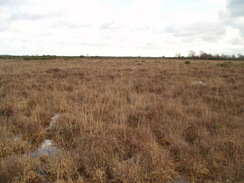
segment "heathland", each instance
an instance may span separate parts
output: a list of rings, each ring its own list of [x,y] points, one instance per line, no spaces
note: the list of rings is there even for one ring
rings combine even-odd
[[[244,135],[243,131],[244,113],[244,65],[242,61],[201,60],[130,58],[83,58],[64,59],[60,58],[42,60],[0,59],[0,182],[30,182],[34,183],[43,182],[78,182],[130,183],[149,182],[183,183],[192,182],[241,182],[244,178]]]

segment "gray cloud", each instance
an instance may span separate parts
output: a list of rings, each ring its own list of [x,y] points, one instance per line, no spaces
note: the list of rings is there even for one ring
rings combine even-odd
[[[151,31],[155,33],[157,33],[157,31],[154,31],[153,28],[152,28],[149,26],[142,26],[140,27],[131,29],[130,31],[133,32],[140,32],[147,31]]]
[[[161,49],[162,47],[163,46],[156,43],[149,42],[141,46],[138,46],[138,48],[149,49],[153,49],[153,50],[157,49]]]
[[[168,26],[163,30],[167,33],[170,33],[179,38],[182,38],[182,40],[186,40],[193,41],[201,39],[201,40],[211,42],[216,42],[221,41],[222,36],[226,33],[227,27],[231,27],[235,29],[238,29],[241,35],[241,37],[237,39],[243,39],[244,33],[244,1],[242,0],[229,0],[226,6],[225,10],[220,11],[219,14],[219,22],[197,22],[192,24],[184,25],[175,25],[173,24]],[[238,44],[239,41],[235,38],[235,39],[236,40],[232,42]]]
[[[100,29],[103,30],[111,30],[115,28],[111,27],[115,24],[112,22],[109,23],[105,23],[100,26]]]
[[[5,24],[0,24],[0,32],[6,31],[8,28]]]
[[[9,23],[7,22],[5,17],[1,17],[0,15],[0,23],[1,21],[0,26],[0,32],[7,31],[9,28]]]
[[[84,28],[88,27],[91,25],[78,23],[73,22],[57,21],[59,22],[51,23],[50,26],[52,28],[56,28],[69,29]]]
[[[165,28],[165,32],[170,33],[177,37],[181,37],[185,39],[187,38],[191,38],[193,39],[195,38],[204,40],[209,41],[217,41],[225,32],[225,28],[223,28],[220,24],[214,23],[206,23],[200,22],[198,23],[190,24],[182,26],[172,25],[171,25]]]
[[[219,19],[223,25],[224,26],[229,26],[238,29],[241,35],[244,36],[244,1],[242,0],[230,0],[227,5],[225,10],[223,10],[219,12]]]
[[[137,47],[138,48],[140,48],[150,50],[162,50],[169,49],[173,46],[177,44],[179,44],[179,42],[170,40],[164,40],[163,43],[159,43],[150,41],[144,44]]]
[[[230,0],[227,6],[227,8],[232,18],[233,17],[241,17],[239,16],[243,17],[244,15],[244,1],[242,0]]]
[[[101,24],[99,28],[101,30],[111,30],[115,31],[116,30],[124,28],[123,27],[123,26],[114,22],[107,22],[102,24]]]
[[[39,13],[35,13],[19,12],[15,13],[10,16],[9,21],[26,20],[33,20],[33,21],[35,20],[48,19],[62,15],[62,12],[61,12],[55,11],[57,12],[51,12]]]
[[[37,20],[42,19],[48,16],[45,15],[37,14],[19,13],[15,13],[14,15],[13,13],[9,19],[10,21],[25,20]]]
[[[234,45],[243,45],[244,43],[244,41],[240,39],[235,38],[235,39],[230,40],[230,43]],[[242,52],[243,52],[243,51],[242,50]]]
[[[103,43],[80,43],[79,45],[87,46],[92,47],[102,47],[109,46],[107,44]]]
[[[15,0],[1,0],[0,1],[1,6],[3,4],[7,4],[15,1]],[[18,1],[20,0],[16,0],[17,1]]]
[[[28,3],[29,2],[31,1],[29,0],[0,0],[0,7],[16,7],[20,5],[22,5],[22,6]]]

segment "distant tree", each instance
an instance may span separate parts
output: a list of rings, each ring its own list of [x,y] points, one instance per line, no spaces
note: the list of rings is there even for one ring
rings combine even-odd
[[[203,59],[214,59],[214,57],[211,53],[209,54],[203,51],[200,51],[199,57]]]
[[[215,54],[214,56],[215,58],[219,58],[222,57],[218,54]]]
[[[200,52],[199,50],[199,57],[202,58],[206,58],[207,53],[201,50]]]
[[[238,54],[238,59],[244,59],[244,55],[240,54]]]
[[[180,58],[181,56],[181,54],[180,53],[176,53],[175,57],[176,57]]]
[[[199,57],[200,57],[205,54],[206,54],[204,51],[200,50],[199,53]]]
[[[221,53],[221,58],[226,58],[227,56],[228,55],[222,54]]]
[[[188,57],[196,57],[196,52],[192,50],[190,50],[188,54]]]

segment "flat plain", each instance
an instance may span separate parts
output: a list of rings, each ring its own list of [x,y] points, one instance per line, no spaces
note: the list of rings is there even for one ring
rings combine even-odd
[[[54,182],[58,183],[65,182],[109,182],[117,183],[162,182],[177,183],[200,182],[208,183],[219,182],[240,182],[244,180],[244,135],[243,131],[244,113],[244,63],[239,61],[188,60],[178,59],[118,58],[83,58],[65,59],[59,58],[50,60],[22,60],[12,59],[0,60],[0,182]]]

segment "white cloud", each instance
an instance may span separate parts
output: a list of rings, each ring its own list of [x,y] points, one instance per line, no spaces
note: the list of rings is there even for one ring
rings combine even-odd
[[[0,45],[2,48],[0,54],[46,54],[69,55],[129,55],[136,56],[140,55],[155,56],[174,56],[177,51],[187,55],[189,50],[203,50],[213,52],[225,53],[227,51],[235,54],[243,48],[243,17],[240,11],[234,13],[237,6],[243,5],[240,0],[201,0],[197,1],[191,0],[187,1],[173,0],[123,0],[119,1],[115,0],[71,0],[67,1],[53,0],[32,1],[30,0],[0,0]]]

